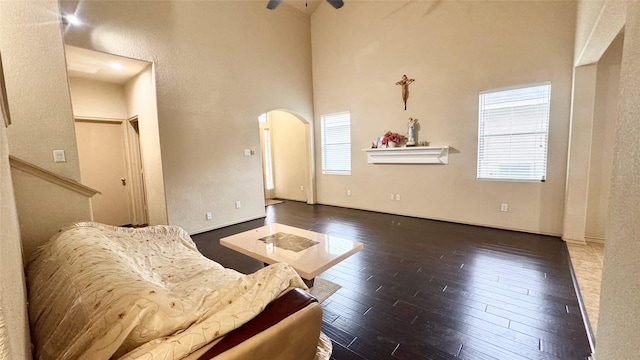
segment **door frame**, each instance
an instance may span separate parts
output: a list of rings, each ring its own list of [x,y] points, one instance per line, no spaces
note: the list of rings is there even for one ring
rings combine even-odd
[[[270,114],[274,111],[281,111],[290,114],[302,122],[305,127],[306,157],[307,157],[306,168],[306,180],[307,184],[305,192],[307,200],[307,204],[316,204],[316,189],[315,166],[315,143],[314,139],[315,133],[313,119],[309,120],[297,112],[288,109],[280,108],[276,108],[260,113],[261,114],[266,114],[268,123]],[[263,190],[267,188],[264,183],[264,166],[262,166],[263,180]],[[260,138],[262,138],[262,131],[263,127],[259,124],[260,134]],[[261,151],[262,153],[262,144],[260,144]]]
[[[267,170],[268,166],[271,173],[271,181],[275,183],[275,179],[273,175],[273,153],[271,141],[271,134],[270,123],[267,114],[267,122],[263,125],[261,122],[260,127],[261,160],[262,165],[263,183],[263,190],[265,199],[273,199],[275,196],[275,186],[271,189],[267,189]],[[269,147],[269,153],[267,154],[266,147],[268,141]],[[265,136],[267,131],[269,133],[269,137]],[[270,161],[267,164],[267,156]]]
[[[116,123],[121,125],[124,147],[126,173],[130,184],[127,189],[127,197],[129,212],[129,217],[133,226],[148,225],[148,210],[145,179],[142,165],[143,161],[143,155],[140,146],[139,132],[134,131],[133,124],[138,122],[138,117],[137,115],[127,119],[121,119],[80,116],[74,117],[74,122],[112,123]],[[137,167],[139,171],[135,170]]]
[[[131,210],[133,214],[132,220],[134,225],[148,225],[148,209],[144,168],[143,163],[143,154],[140,142],[140,131],[138,114],[122,122],[125,131],[126,147],[125,152],[127,156],[128,176],[130,177],[132,185],[130,189],[132,202]]]

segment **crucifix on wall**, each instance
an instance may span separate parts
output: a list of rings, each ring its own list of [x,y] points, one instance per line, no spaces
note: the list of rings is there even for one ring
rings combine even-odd
[[[409,86],[413,81],[414,83],[415,79],[410,79],[405,75],[403,75],[401,80],[397,82],[396,81],[396,85],[401,85],[402,91],[402,97],[404,105],[404,110],[406,110],[406,105],[409,95]]]

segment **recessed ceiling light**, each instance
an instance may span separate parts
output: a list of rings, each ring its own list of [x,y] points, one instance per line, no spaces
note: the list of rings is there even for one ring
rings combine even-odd
[[[122,64],[118,63],[110,63],[109,66],[113,69],[118,70],[122,70],[124,68]]]
[[[76,16],[73,14],[67,14],[62,17],[67,21],[67,23],[71,25],[76,26],[82,25],[82,21]]]

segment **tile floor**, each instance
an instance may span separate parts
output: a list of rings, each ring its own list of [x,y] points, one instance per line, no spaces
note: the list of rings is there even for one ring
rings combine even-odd
[[[596,337],[598,317],[603,260],[604,243],[587,242],[586,245],[571,243],[567,243],[568,248],[574,270],[578,283],[591,328],[594,337]]]

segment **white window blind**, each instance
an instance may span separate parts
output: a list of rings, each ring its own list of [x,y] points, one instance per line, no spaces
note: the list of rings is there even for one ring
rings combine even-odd
[[[478,160],[477,169],[477,179],[536,181],[545,181],[546,174],[551,84],[546,84],[501,91],[481,92],[479,98]]]
[[[325,174],[351,175],[351,152],[350,129],[350,112],[343,112],[341,113],[328,114],[321,116],[321,133],[322,155],[322,173]]]

